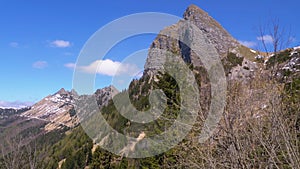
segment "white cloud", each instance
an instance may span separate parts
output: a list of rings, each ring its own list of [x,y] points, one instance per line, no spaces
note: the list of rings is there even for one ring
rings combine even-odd
[[[108,75],[109,76],[113,76],[117,74],[117,71],[121,65],[121,63],[119,62],[115,62],[111,60],[107,59],[105,60],[98,60],[87,66],[82,67],[82,70],[88,73],[94,73],[96,70],[98,74]],[[99,68],[98,66],[99,64]]]
[[[19,43],[15,42],[11,42],[10,44],[9,42],[9,46],[14,47],[12,48],[16,48],[19,47]]]
[[[258,43],[251,41],[239,41],[241,44],[247,47],[252,48],[258,45],[256,44]]]
[[[67,63],[63,65],[68,68],[73,69],[77,66],[76,65],[75,63]]]
[[[30,106],[31,106],[35,103],[31,102],[27,102],[15,101],[11,102],[5,101],[0,101],[0,108],[18,108],[16,109],[25,107]]]
[[[270,44],[273,43],[273,37],[270,35],[265,35],[263,36],[257,37],[257,40],[262,41],[263,39],[266,44]]]
[[[53,47],[64,48],[72,46],[70,45],[72,44],[68,41],[62,40],[57,40],[53,41],[49,44]]]
[[[45,61],[36,61],[38,62],[34,62],[32,65],[33,68],[42,69],[48,66],[48,63]]]
[[[113,61],[109,59],[104,59],[106,60],[99,60],[95,61],[90,64],[86,66],[80,66],[75,67],[75,65],[74,63],[68,63],[63,66],[70,68],[74,68],[74,67],[77,69],[87,73],[94,73],[96,72],[98,74],[110,76],[120,75],[124,75],[135,76],[138,72],[139,74],[140,70],[137,65],[128,63],[122,63],[117,61]]]

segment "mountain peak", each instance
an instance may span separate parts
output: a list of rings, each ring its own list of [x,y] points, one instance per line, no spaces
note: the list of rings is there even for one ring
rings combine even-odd
[[[240,46],[240,43],[235,39],[213,18],[206,12],[195,5],[190,5],[186,10],[183,15],[183,20],[181,20],[177,23],[162,30],[153,42],[150,47],[146,63],[144,67],[146,71],[151,70],[156,70],[161,69],[165,54],[161,50],[159,51],[156,49],[162,49],[166,51],[176,51],[187,63],[191,63],[195,66],[201,65],[201,62],[197,56],[193,52],[190,47],[182,43],[180,39],[187,39],[187,41],[190,41],[189,44],[193,44],[198,38],[199,40],[199,35],[192,33],[196,31],[189,31],[187,27],[183,26],[187,23],[190,23],[199,29],[198,34],[200,31],[202,35],[207,38],[207,42],[212,45],[217,51],[221,58],[225,58],[227,56],[228,52]],[[199,45],[196,47],[202,50],[207,50]]]
[[[190,5],[186,10],[183,15],[183,17],[186,21],[187,20],[194,22],[195,25],[201,28],[207,27],[216,29],[224,29],[219,23],[206,12],[197,6],[195,5]]]
[[[105,87],[101,89],[97,89],[95,93],[97,95],[103,95],[101,94],[106,93],[107,95],[111,95],[111,97],[115,96],[118,92],[119,93],[118,89],[117,89],[112,85]]]
[[[183,16],[185,18],[183,19],[189,20],[190,18],[196,16],[194,15],[199,15],[199,14],[208,16],[208,13],[203,10],[197,6],[193,4],[189,6],[186,10]]]
[[[215,44],[215,46],[221,55],[227,54],[228,49],[230,49],[234,48],[240,44],[224,29],[222,25],[218,22],[206,12],[197,6],[195,5],[190,5],[185,11],[183,16],[184,20],[186,20],[190,21],[206,34],[209,39]]]
[[[57,92],[55,93],[57,94],[61,94],[64,95],[69,93],[63,88],[62,88]]]

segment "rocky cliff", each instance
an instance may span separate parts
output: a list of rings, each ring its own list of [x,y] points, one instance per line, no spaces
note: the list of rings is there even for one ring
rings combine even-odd
[[[110,86],[100,89],[97,89],[95,93],[94,94],[95,98],[96,96],[97,104],[100,106],[98,107],[106,106],[108,104],[109,100],[111,100],[115,95],[119,93],[119,92],[114,86],[110,85]]]
[[[202,58],[211,58],[212,56],[210,47],[213,47],[217,52],[221,60],[227,63],[232,61],[228,57],[229,54],[234,54],[237,60],[241,60],[241,62],[232,66],[230,66],[226,73],[229,77],[229,79],[236,79],[241,78],[243,79],[250,78],[259,67],[258,67],[254,61],[256,55],[257,57],[256,51],[250,49],[242,45],[235,39],[215,20],[206,12],[194,5],[190,5],[185,11],[182,19],[177,23],[162,30],[153,42],[150,47],[145,66],[144,65],[145,71],[151,74],[158,70],[162,70],[166,58],[166,54],[169,53],[181,57],[187,64],[191,64],[195,67],[203,66],[202,61],[198,55],[197,51],[203,51],[199,53],[205,52],[205,56],[201,56]],[[226,65],[224,65],[227,69]]]
[[[192,36],[192,33],[187,31],[187,29],[182,29],[182,25],[186,20],[191,24],[195,25],[206,37],[209,41],[217,50],[221,57],[225,57],[229,50],[236,48],[240,45],[221,25],[205,12],[201,9],[194,5],[190,5],[186,10],[183,16],[183,19],[177,23],[162,30],[155,40],[153,42],[150,48],[148,57],[145,65],[145,69],[156,69],[159,61],[160,63],[160,58],[157,58],[157,53],[155,53],[155,48],[164,50],[181,55],[184,60],[189,63],[190,62],[196,65],[198,65],[199,60],[194,55],[190,48],[193,40],[198,37]],[[205,47],[203,47],[203,50],[206,50]],[[172,38],[175,37],[176,39]],[[187,43],[185,42],[190,41]]]
[[[184,20],[188,20],[192,22],[194,24],[202,31],[206,34],[208,39],[212,42],[217,50],[221,56],[223,56],[227,54],[228,50],[232,49],[240,45],[237,40],[236,40],[215,20],[206,12],[194,5],[190,5],[185,12],[183,16]]]

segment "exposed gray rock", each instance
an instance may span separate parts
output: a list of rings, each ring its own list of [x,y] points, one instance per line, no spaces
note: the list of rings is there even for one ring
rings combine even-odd
[[[223,27],[206,12],[194,5],[190,5],[192,6],[189,6],[184,14],[184,19],[190,21],[194,24],[207,35],[208,39],[212,42],[217,50],[218,50],[219,54],[223,56],[227,54],[228,50],[236,47],[240,45],[238,41],[233,38]]]
[[[242,65],[238,65],[232,69],[228,76],[230,80],[239,80],[250,79],[254,77],[255,75],[255,73],[258,68],[258,67],[255,62],[252,62],[244,58]]]
[[[111,100],[115,95],[119,93],[119,92],[114,86],[110,85],[110,86],[100,89],[97,89],[94,95],[96,97],[97,103],[99,107],[106,106],[108,104],[109,100]]]
[[[164,63],[166,59],[166,56],[171,54],[182,58],[187,64],[191,64],[195,67],[203,66],[203,63],[211,60],[212,55],[208,45],[215,48],[219,55],[219,59],[226,59],[229,52],[233,53],[240,58],[245,58],[240,50],[243,49],[249,53],[253,54],[250,49],[244,47],[236,40],[216,21],[204,11],[195,5],[192,5],[188,7],[183,16],[184,19],[173,25],[163,29],[153,42],[150,47],[147,59],[144,68],[146,73],[152,77],[157,70],[163,70]],[[246,59],[244,59],[243,64],[232,67],[230,71],[229,79],[236,79],[245,80],[251,78],[259,68],[256,63]],[[196,53],[201,53],[205,56],[198,57]],[[194,26],[198,29],[190,28]]]
[[[221,58],[226,56],[229,50],[231,50],[241,45],[217,22],[205,12],[199,8],[194,5],[190,5],[184,14],[184,19],[179,21],[179,22],[162,30],[155,40],[153,42],[149,50],[148,57],[146,61],[145,68],[146,72],[149,70],[161,70],[166,56],[169,52],[175,55],[181,56],[186,63],[192,63],[194,67],[203,65],[200,59],[193,50],[198,50],[207,51],[206,44],[195,44],[201,37],[199,33],[205,36],[206,43],[212,44],[215,47]],[[192,25],[198,28],[198,34],[196,34],[195,28],[191,29],[192,26],[188,25]],[[210,57],[209,55],[204,57]]]

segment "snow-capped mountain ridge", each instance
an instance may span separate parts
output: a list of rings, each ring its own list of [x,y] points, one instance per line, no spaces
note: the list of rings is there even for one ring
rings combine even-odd
[[[57,92],[44,98],[32,106],[31,109],[21,114],[20,116],[25,117],[32,119],[38,119],[49,123],[45,126],[45,130],[49,131],[65,127],[71,128],[79,124],[79,120],[76,115],[75,108],[74,110],[75,102],[76,98],[80,97],[74,90],[70,91],[67,91],[63,88]],[[96,98],[97,102],[100,107],[107,104],[110,99],[118,92],[113,86],[109,86],[102,89],[99,89],[93,94]]]

